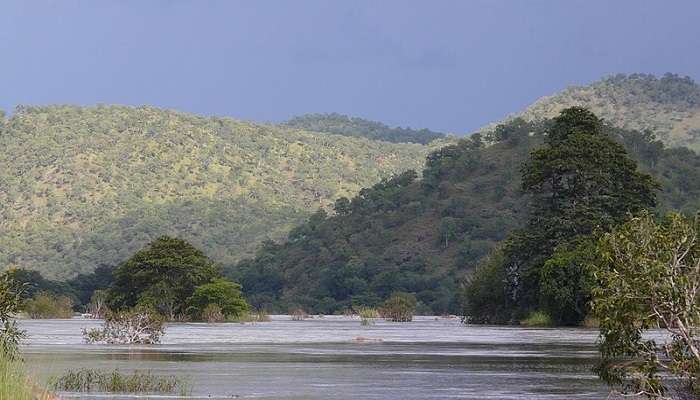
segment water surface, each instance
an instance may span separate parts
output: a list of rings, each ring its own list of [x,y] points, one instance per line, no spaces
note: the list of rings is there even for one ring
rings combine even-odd
[[[118,369],[123,372],[150,369],[156,374],[184,376],[192,387],[191,398],[231,399],[463,399],[604,399],[608,392],[590,370],[597,356],[595,344],[598,331],[582,329],[534,329],[507,327],[463,326],[458,319],[419,317],[412,323],[394,323],[379,321],[373,326],[361,326],[359,319],[335,316],[294,321],[285,316],[275,316],[271,322],[248,324],[214,324],[180,323],[168,325],[162,344],[150,346],[87,345],[82,343],[81,329],[98,326],[100,322],[88,320],[27,320],[20,323],[30,336],[23,350],[29,367],[40,381],[68,369],[85,368]],[[90,394],[63,393],[66,398],[91,399],[110,397],[114,399],[132,399],[137,397]],[[162,398],[157,395],[138,398]]]

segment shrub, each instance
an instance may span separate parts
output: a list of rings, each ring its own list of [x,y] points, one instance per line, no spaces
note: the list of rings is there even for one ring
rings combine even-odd
[[[88,343],[97,343],[101,342],[109,344],[153,344],[158,343],[165,330],[164,322],[164,318],[150,309],[144,308],[137,308],[132,310],[120,312],[108,313],[103,327],[88,330],[83,329],[84,340]]]
[[[224,320],[224,316],[220,307],[216,304],[209,304],[202,310],[201,315],[202,319],[210,323],[218,322],[222,322]]]
[[[294,321],[300,321],[305,319],[308,318],[308,314],[306,313],[302,307],[298,306],[299,307],[295,307],[290,310],[291,319]]]
[[[416,298],[413,294],[401,292],[395,292],[384,302],[382,307],[380,310],[382,317],[393,322],[411,322],[414,314],[417,302]]]
[[[529,327],[545,327],[552,326],[553,322],[551,318],[547,313],[540,311],[537,311],[530,313],[528,317],[520,322],[521,325]]]
[[[250,307],[241,295],[241,286],[236,283],[223,279],[216,279],[212,281],[196,287],[192,296],[187,301],[188,306],[187,311],[194,319],[208,319],[205,315],[205,309],[209,306],[209,311],[213,311],[212,305],[216,305],[221,315],[221,321],[225,318],[234,318],[239,316],[248,311]]]
[[[51,294],[46,292],[41,292],[31,299],[27,301],[24,308],[30,318],[37,319],[49,319],[56,318],[67,319],[73,317],[73,302],[69,297]]]

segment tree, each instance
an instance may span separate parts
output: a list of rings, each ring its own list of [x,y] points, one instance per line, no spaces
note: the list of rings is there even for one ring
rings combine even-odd
[[[593,291],[593,312],[600,322],[602,341],[600,348],[602,360],[597,369],[599,374],[608,384],[622,386],[623,393],[635,393],[651,398],[668,398],[670,390],[695,396],[700,395],[700,292],[700,222],[697,216],[692,219],[671,213],[660,223],[656,223],[649,213],[644,213],[605,235],[597,243],[597,256],[594,266],[597,286]],[[658,335],[651,336],[645,335],[650,329],[663,328],[670,336],[657,343]]]
[[[529,219],[526,227],[513,233],[506,243],[505,251],[509,270],[513,271],[509,289],[518,309],[525,311],[537,307],[540,297],[541,270],[557,246],[566,245],[589,235],[597,230],[604,231],[626,219],[628,214],[655,207],[655,192],[659,187],[649,175],[639,172],[635,161],[628,157],[624,147],[604,134],[602,121],[589,111],[578,106],[563,110],[553,121],[545,140],[545,146],[532,152],[528,160],[522,167],[522,188],[530,197]]]
[[[19,357],[19,341],[26,336],[24,331],[19,329],[13,319],[14,315],[18,313],[21,302],[22,294],[24,287],[13,280],[9,272],[0,273],[0,350],[8,359],[13,360]]]
[[[509,319],[507,295],[505,290],[506,276],[502,251],[496,250],[488,257],[480,262],[467,278],[463,289],[464,303],[464,320],[468,323],[506,323]]]
[[[180,239],[162,236],[151,243],[145,248],[117,267],[114,272],[115,281],[108,291],[107,305],[114,310],[124,310],[134,307],[139,304],[154,306],[159,313],[170,316],[187,311],[186,301],[193,294],[196,287],[220,277],[220,267],[192,245]]]
[[[202,319],[204,311],[211,305],[217,306],[224,317],[238,317],[251,308],[241,295],[241,286],[236,283],[223,279],[216,279],[211,282],[201,285],[194,289],[194,293],[188,300],[189,305],[187,312],[196,319]]]

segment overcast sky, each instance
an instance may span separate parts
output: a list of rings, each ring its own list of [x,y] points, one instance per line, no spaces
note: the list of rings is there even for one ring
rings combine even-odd
[[[496,0],[474,1],[299,0],[277,1],[67,1],[6,0],[0,3],[0,108],[10,112],[17,104],[145,104],[203,114],[263,121],[280,121],[300,113],[333,111],[382,121],[389,124],[464,133],[521,109],[536,99],[575,84],[586,84],[609,74],[640,72],[658,74],[673,72],[700,80],[700,1],[616,1],[608,0],[558,1]]]

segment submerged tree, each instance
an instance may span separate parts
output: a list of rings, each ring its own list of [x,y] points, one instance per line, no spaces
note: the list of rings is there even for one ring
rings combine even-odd
[[[128,311],[110,312],[106,315],[104,324],[101,328],[87,329],[83,329],[83,336],[86,343],[129,344],[155,344],[160,342],[161,337],[165,331],[165,322],[162,316],[147,307],[137,307]]]
[[[142,304],[153,307],[157,312],[170,318],[187,310],[187,300],[194,292],[196,287],[221,276],[219,266],[190,244],[180,239],[162,236],[151,243],[115,269],[114,274],[115,281],[108,291],[107,304],[112,310],[126,310]]]
[[[597,369],[599,374],[608,384],[621,386],[624,393],[643,395],[650,398],[667,398],[671,394],[695,398],[700,395],[700,224],[699,218],[689,219],[672,213],[661,223],[656,223],[650,214],[645,213],[602,237],[598,244],[595,271],[598,286],[594,289],[593,310],[600,323],[602,360]],[[671,336],[667,338],[650,335],[648,330],[662,328]]]
[[[188,301],[189,306],[187,312],[195,319],[204,319],[211,320],[217,309],[223,318],[239,317],[251,308],[243,298],[241,292],[241,286],[236,283],[223,279],[216,279],[208,283],[198,286]]]

